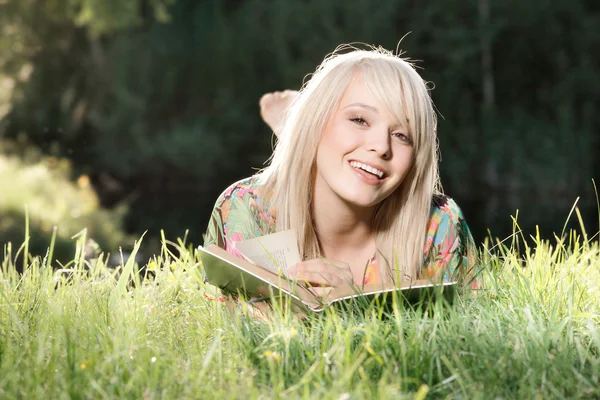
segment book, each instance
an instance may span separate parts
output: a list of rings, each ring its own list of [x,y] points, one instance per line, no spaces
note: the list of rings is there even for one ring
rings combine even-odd
[[[295,232],[290,230],[235,243],[234,247],[244,258],[238,257],[215,245],[197,247],[202,261],[205,281],[230,293],[242,293],[247,297],[260,297],[283,296],[288,297],[297,305],[318,313],[327,307],[359,298],[371,301],[377,298],[384,298],[384,301],[391,301],[393,292],[399,292],[405,300],[411,302],[426,298],[432,298],[436,293],[440,293],[449,300],[454,292],[457,282],[444,282],[436,283],[426,280],[414,280],[410,282],[379,284],[370,284],[336,287],[323,297],[316,294],[306,282],[290,279],[287,273],[288,268],[300,261]]]

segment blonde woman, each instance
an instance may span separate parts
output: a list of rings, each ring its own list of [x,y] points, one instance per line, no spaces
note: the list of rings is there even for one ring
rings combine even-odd
[[[426,85],[409,61],[382,49],[362,50],[343,45],[326,58],[299,92],[289,91],[267,95],[261,101],[263,119],[278,133],[278,141],[269,165],[262,171],[227,188],[215,204],[204,245],[215,244],[236,255],[233,242],[293,228],[298,235],[298,246],[303,261],[290,270],[291,277],[307,281],[318,287],[333,287],[350,284],[409,281],[415,279],[459,279],[466,283],[474,266],[474,249],[473,240],[459,208],[453,200],[443,195],[439,184],[435,111]]]

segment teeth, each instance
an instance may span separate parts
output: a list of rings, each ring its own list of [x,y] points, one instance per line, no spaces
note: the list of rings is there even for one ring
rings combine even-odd
[[[373,168],[365,164],[355,161],[353,161],[350,163],[352,167],[359,168],[376,175],[381,179],[383,175],[383,172],[375,168]]]

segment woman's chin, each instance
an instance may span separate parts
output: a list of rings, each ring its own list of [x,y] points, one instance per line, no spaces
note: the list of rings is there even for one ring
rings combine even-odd
[[[373,208],[379,204],[383,200],[375,197],[369,197],[362,195],[363,196],[348,196],[344,198],[345,202],[353,208],[362,209],[368,209]]]

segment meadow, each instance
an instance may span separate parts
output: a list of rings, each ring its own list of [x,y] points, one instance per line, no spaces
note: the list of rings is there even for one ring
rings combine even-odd
[[[480,247],[483,289],[476,293],[465,291],[451,305],[440,301],[424,306],[395,302],[390,310],[373,305],[330,310],[301,319],[284,307],[277,307],[267,321],[254,318],[245,304],[231,310],[220,300],[218,290],[201,282],[201,262],[193,246],[182,239],[175,243],[164,240],[161,254],[150,260],[142,273],[131,257],[117,269],[107,268],[103,256],[93,260],[84,259],[85,230],[76,239],[77,252],[72,262],[59,269],[50,265],[51,251],[43,257],[30,256],[26,243],[19,248],[5,245],[0,276],[0,398],[92,398],[97,399],[130,398],[154,399],[165,398],[311,398],[327,399],[398,398],[416,399],[435,398],[467,399],[488,398],[569,398],[596,399],[600,397],[600,250],[597,238],[581,232],[570,231],[550,241],[517,233],[504,243],[490,241]],[[25,265],[14,265],[18,254]]]

